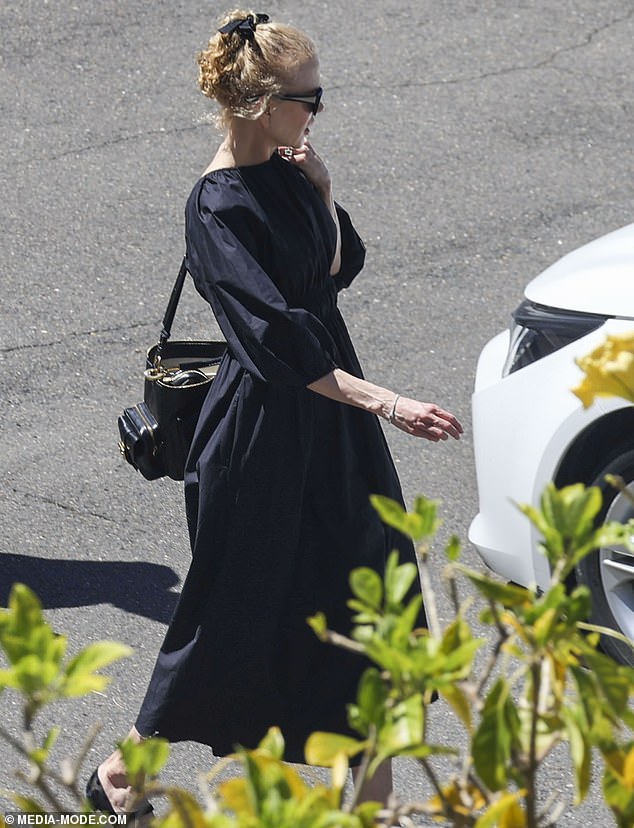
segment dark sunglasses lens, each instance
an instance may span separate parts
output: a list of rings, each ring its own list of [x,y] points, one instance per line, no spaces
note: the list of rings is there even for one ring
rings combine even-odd
[[[319,108],[323,92],[323,88],[319,88],[315,95],[315,100],[313,106],[313,115],[317,115],[319,111]]]

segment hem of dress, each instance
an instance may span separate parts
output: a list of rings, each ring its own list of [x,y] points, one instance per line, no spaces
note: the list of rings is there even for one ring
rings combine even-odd
[[[179,737],[167,736],[157,729],[152,734],[145,734],[134,724],[142,739],[157,738],[162,738],[167,740],[170,744],[174,744],[184,742],[192,742],[198,744],[204,745],[210,748],[214,757],[218,759],[235,754],[237,749],[242,746],[236,745],[230,749],[224,748],[216,749],[210,740],[203,740],[199,738],[185,736]],[[303,750],[300,752],[292,750],[285,752],[283,759],[284,762],[292,764],[302,765],[310,767],[329,767],[324,765],[312,765],[305,760],[305,756]],[[350,757],[348,763],[350,768],[359,766],[362,760],[362,756]],[[256,748],[244,748],[247,750],[253,750]]]

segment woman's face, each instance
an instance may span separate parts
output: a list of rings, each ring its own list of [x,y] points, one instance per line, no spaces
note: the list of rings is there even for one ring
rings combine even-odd
[[[310,129],[315,118],[311,103],[292,100],[286,100],[277,96],[273,96],[269,105],[271,133],[276,146],[291,146],[300,149],[310,134]],[[283,95],[302,97],[314,96],[320,86],[320,80],[319,61],[316,57],[299,65],[296,70],[283,86],[279,94]],[[324,105],[320,103],[318,111],[322,111]]]

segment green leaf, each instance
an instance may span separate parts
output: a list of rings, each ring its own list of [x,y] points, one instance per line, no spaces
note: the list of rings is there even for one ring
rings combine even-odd
[[[54,663],[49,663],[43,662],[35,655],[28,655],[22,657],[16,664],[13,669],[16,682],[14,686],[26,695],[33,695],[49,687],[58,675],[58,666]]]
[[[30,797],[11,792],[5,794],[11,801],[15,803],[22,812],[26,814],[43,814],[50,813],[49,809],[44,807],[38,802]]]
[[[370,660],[383,670],[391,674],[391,681],[397,684],[403,672],[408,672],[412,665],[411,658],[380,638],[377,634],[362,635],[358,634],[365,629],[362,627],[358,627],[353,630],[353,637],[365,646],[365,653]]]
[[[476,821],[474,828],[517,828],[524,828],[527,826],[526,815],[519,803],[523,792],[513,792],[505,794],[498,800],[493,803]]]
[[[14,631],[18,633],[27,633],[35,627],[39,626],[43,623],[42,606],[36,595],[29,587],[16,581],[12,587],[10,592],[7,610],[3,610],[2,614],[7,616],[7,624],[10,624]],[[0,625],[1,630],[4,625]]]
[[[355,756],[364,750],[367,743],[344,735],[317,731],[309,736],[305,746],[305,756],[307,764],[321,766],[332,766],[338,755],[342,753],[349,757]]]
[[[385,573],[385,594],[387,603],[392,606],[400,604],[405,597],[418,575],[418,570],[415,564],[409,562],[398,566],[398,553],[394,551],[388,557]]]
[[[364,802],[356,806],[353,813],[360,818],[361,822],[360,828],[373,828],[377,825],[376,818],[378,813],[383,807],[383,803],[371,802]]]
[[[628,708],[628,709],[624,710],[621,716],[623,723],[630,731],[634,730],[634,711]]]
[[[603,626],[579,621],[577,624],[578,629],[596,633],[601,636],[611,637],[626,644],[631,648],[634,649],[634,640],[615,630]]]
[[[553,629],[557,621],[557,612],[555,608],[550,607],[546,608],[542,606],[542,610],[539,615],[535,620],[533,626],[533,633],[536,647],[543,647],[552,639]]]
[[[634,823],[634,791],[631,786],[624,784],[622,777],[611,769],[609,765],[606,765],[603,776],[603,790],[605,801],[611,809],[615,818],[619,828],[630,828]]]
[[[9,688],[14,689],[18,689],[18,683],[14,668],[6,670],[0,670],[0,691]]]
[[[83,696],[93,692],[101,692],[107,687],[111,680],[108,676],[87,673],[89,674],[78,674],[65,681],[61,687],[60,695],[69,698],[73,698]]]
[[[450,562],[455,562],[459,559],[461,552],[461,547],[462,545],[460,539],[457,535],[452,535],[446,545],[445,550],[445,555]]]
[[[600,510],[602,499],[601,490],[597,487],[586,488],[583,484],[574,484],[558,490],[553,483],[549,483],[543,491],[540,503],[540,511],[525,505],[519,507],[530,519],[543,536],[542,550],[553,567],[565,563],[564,573],[570,572],[573,566],[596,544],[594,540],[594,526],[596,517]]]
[[[473,583],[481,594],[488,599],[508,607],[517,607],[530,606],[534,600],[534,594],[531,590],[511,584],[507,584],[493,579],[489,576],[458,565],[458,569]]]
[[[78,674],[95,672],[122,658],[130,656],[133,651],[127,646],[119,642],[103,640],[88,645],[70,661],[66,670],[66,676],[70,678]]]
[[[396,529],[416,542],[419,542],[435,533],[438,524],[436,520],[437,503],[421,497],[416,499],[415,512],[407,512],[400,503],[390,498],[379,495],[371,495],[370,500],[383,522]]]
[[[423,699],[421,693],[416,693],[386,711],[385,722],[378,735],[377,755],[382,758],[399,755],[411,749],[422,745],[424,729],[424,708]]]
[[[472,726],[471,706],[467,696],[457,685],[450,685],[446,687],[443,687],[441,692],[443,697],[462,721],[466,728],[470,733]]]
[[[282,760],[284,756],[285,742],[281,730],[277,727],[270,727],[257,749],[267,753],[275,759]]]
[[[126,740],[118,745],[124,760],[128,773],[133,779],[138,776],[145,776],[152,777],[157,775],[164,765],[169,757],[170,749],[169,742],[162,738],[155,737],[136,743],[130,740]]]
[[[57,726],[51,729],[47,734],[44,741],[43,746],[47,751],[50,751],[56,742],[60,732],[61,732],[61,727]]]
[[[316,634],[321,640],[325,640],[328,629],[326,616],[323,612],[319,612],[312,616],[307,618],[307,622]]]
[[[41,660],[59,665],[66,651],[67,640],[65,636],[59,636],[55,634],[50,626],[46,623],[43,623],[39,626],[31,630],[27,641],[25,637],[21,642],[24,647],[24,652],[32,654],[36,656]]]
[[[130,648],[118,642],[104,640],[89,645],[76,655],[70,662],[66,668],[64,677],[60,687],[60,695],[67,697],[78,697],[89,693],[101,691],[111,681],[108,677],[100,675],[95,672],[117,660],[128,656],[133,652]]]
[[[386,683],[379,672],[374,666],[364,670],[358,686],[356,705],[349,705],[349,715],[350,723],[355,729],[359,729],[364,736],[368,734],[371,725],[378,729],[383,725],[385,714],[388,691]]]
[[[442,672],[445,674],[451,674],[453,680],[466,679],[471,671],[474,658],[476,653],[484,644],[483,640],[473,639],[463,643],[451,653],[447,654],[442,664]]]
[[[374,609],[380,609],[383,593],[383,586],[382,581],[378,573],[371,569],[366,567],[361,567],[352,571],[350,578],[350,584],[354,595],[362,601],[369,605]]]
[[[625,552],[634,553],[634,520],[630,520],[626,523],[610,522],[597,527],[593,536],[591,546],[595,548],[604,547],[623,547],[620,551]]]
[[[437,517],[438,501],[430,500],[422,496],[418,496],[415,500],[414,507],[414,513],[419,519],[419,530],[422,536],[415,540],[422,540],[425,538],[430,538],[435,535],[441,523]]]
[[[29,753],[29,755],[33,762],[40,767],[44,765],[48,759],[50,751],[54,745],[60,732],[60,727],[55,727],[49,731],[42,745],[36,748]]]
[[[396,529],[409,536],[408,525],[408,512],[396,501],[383,495],[370,495],[370,501],[384,523]]]
[[[591,770],[592,748],[588,735],[587,722],[577,709],[562,705],[560,712],[565,724],[568,738],[570,753],[575,773],[576,793],[575,804],[580,804],[587,795],[591,780]]]
[[[510,695],[508,684],[504,678],[499,678],[486,697],[480,723],[472,741],[472,748],[475,767],[481,778],[492,791],[499,791],[508,784],[508,768],[513,744],[516,743],[519,729],[519,720]]]
[[[394,633],[393,642],[401,646],[406,646],[415,628],[420,616],[420,612],[423,602],[423,596],[420,594],[414,596],[404,609],[399,613],[396,627]]]
[[[594,529],[595,519],[601,509],[602,501],[602,493],[598,487],[585,487],[581,484],[576,484],[557,490],[551,485],[548,489],[549,495],[552,491],[551,502],[553,506],[554,525],[565,537],[583,541]]]
[[[355,624],[364,625],[374,625],[378,623],[382,616],[380,612],[368,608],[366,604],[356,599],[349,599],[347,602],[347,606],[354,611],[353,620]]]
[[[57,636],[43,618],[41,604],[35,594],[23,584],[15,583],[11,590],[8,609],[0,609],[0,644],[6,655],[10,665],[16,666],[23,658],[34,657],[43,662],[59,663],[65,652],[66,638],[62,636]]]
[[[619,716],[627,706],[632,684],[627,668],[618,667],[611,658],[600,653],[586,653],[585,658],[588,666],[591,670],[592,674],[615,713]]]
[[[569,596],[567,603],[567,614],[569,624],[578,628],[578,622],[584,623],[591,611],[591,594],[589,589],[586,585],[582,585],[575,588]]]
[[[237,828],[237,824],[233,819],[229,821],[225,815],[215,814],[212,822],[204,819],[204,815],[199,804],[194,796],[188,791],[179,788],[171,798],[171,805],[170,812],[159,822],[164,826],[171,826],[171,828],[213,828]],[[135,826],[147,824],[145,820],[128,817],[126,824]],[[152,825],[160,821],[150,816],[148,825]],[[95,823],[107,828],[112,823]]]
[[[458,616],[455,620],[450,623],[444,630],[441,643],[441,651],[445,654],[450,654],[463,643],[474,640],[471,629],[462,616]]]

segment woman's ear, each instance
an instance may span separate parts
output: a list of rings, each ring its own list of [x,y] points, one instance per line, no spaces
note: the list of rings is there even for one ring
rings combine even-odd
[[[265,109],[254,119],[258,123],[267,123],[270,119],[270,105],[267,105],[266,109]]]
[[[267,130],[270,126],[271,118],[271,114],[270,105],[267,105],[267,107],[259,116],[256,120],[256,122],[262,129]]]

